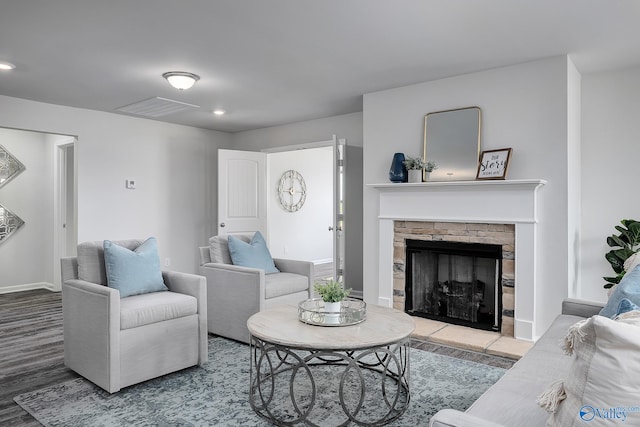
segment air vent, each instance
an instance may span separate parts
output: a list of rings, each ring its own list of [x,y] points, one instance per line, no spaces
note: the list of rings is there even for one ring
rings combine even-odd
[[[155,118],[164,116],[188,110],[201,108],[197,105],[190,104],[159,97],[155,97],[117,108],[116,111],[139,116]]]

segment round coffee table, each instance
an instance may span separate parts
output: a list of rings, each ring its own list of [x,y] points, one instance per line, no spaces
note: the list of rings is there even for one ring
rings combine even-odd
[[[409,315],[394,309],[368,305],[366,320],[356,325],[335,327],[314,326],[299,321],[297,307],[284,306],[256,313],[248,319],[247,325],[251,334],[250,405],[257,414],[278,425],[304,424],[313,426],[346,425],[352,422],[358,425],[375,426],[388,424],[403,414],[410,401],[409,378],[409,362],[410,336],[416,326]]]

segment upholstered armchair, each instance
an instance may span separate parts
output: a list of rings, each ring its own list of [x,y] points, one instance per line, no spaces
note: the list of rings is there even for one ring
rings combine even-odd
[[[65,365],[110,393],[116,392],[122,388],[191,366],[204,364],[208,360],[207,339],[206,279],[202,276],[170,271],[160,272],[159,257],[157,270],[167,290],[121,297],[121,290],[108,286],[103,245],[102,241],[81,243],[78,247],[78,256],[61,259]],[[132,252],[144,242],[137,240],[127,240],[113,243]]]
[[[210,246],[199,248],[201,257],[200,274],[207,278],[207,286],[208,332],[249,344],[250,336],[246,323],[250,316],[265,309],[283,305],[295,305],[310,297],[310,288],[313,278],[313,262],[279,259],[273,259],[275,266],[279,272],[267,274],[264,269],[233,264],[229,250],[227,236],[214,236],[209,239]],[[248,235],[235,235],[245,242],[250,242],[252,233]]]

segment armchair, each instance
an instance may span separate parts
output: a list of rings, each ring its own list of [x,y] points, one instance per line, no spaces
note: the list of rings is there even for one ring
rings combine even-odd
[[[78,245],[78,257],[61,258],[65,365],[110,393],[114,393],[125,387],[195,365],[202,365],[208,360],[207,337],[206,282],[204,276],[166,271],[161,274],[168,291],[148,293],[121,298],[119,290],[106,286],[107,280],[102,242],[86,242]],[[130,250],[137,248],[143,242],[136,240],[113,242]]]
[[[268,274],[261,269],[233,265],[228,247],[227,236],[214,236],[209,239],[210,246],[200,247],[200,274],[207,278],[207,319],[209,332],[249,344],[250,336],[246,323],[250,316],[265,309],[283,305],[295,305],[310,297],[310,288],[313,278],[313,263],[305,261],[274,259],[275,266],[281,272]],[[249,243],[250,238],[244,235],[237,235],[237,237]]]

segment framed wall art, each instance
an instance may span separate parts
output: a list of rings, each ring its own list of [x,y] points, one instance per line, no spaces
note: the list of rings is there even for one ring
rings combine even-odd
[[[6,184],[12,179],[18,175],[25,170],[25,166],[16,158],[4,147],[0,144],[0,187]]]
[[[19,229],[25,223],[22,219],[15,214],[4,207],[5,206],[0,205],[0,244],[2,244],[5,240]]]
[[[505,179],[507,174],[512,148],[505,148],[503,149],[491,150],[483,151],[481,154],[477,172],[476,179],[481,180],[489,180],[494,179],[496,180]]]

